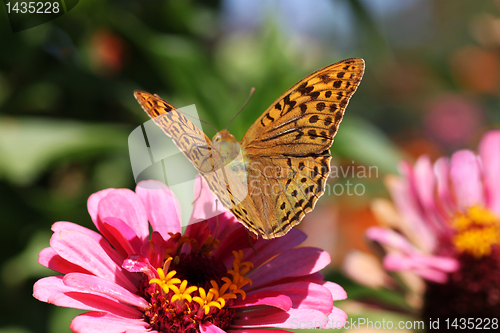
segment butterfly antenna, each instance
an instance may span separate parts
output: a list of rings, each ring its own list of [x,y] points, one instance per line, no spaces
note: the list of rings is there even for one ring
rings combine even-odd
[[[193,206],[194,204],[201,196],[203,186],[203,182],[201,176],[200,179],[200,190],[197,197],[192,203]]]
[[[218,129],[209,123],[193,115],[180,111],[177,109],[174,110],[186,116],[196,119],[212,128],[217,132],[218,132]]]
[[[257,256],[258,254],[251,240],[252,240],[250,233],[251,232],[247,230],[247,235],[249,243],[255,254]]]
[[[219,228],[219,220],[218,218],[219,214],[217,214],[216,217],[216,230],[214,236],[213,243],[212,241],[211,248],[215,242],[215,241],[217,238],[217,236]],[[218,199],[216,199],[216,214],[218,210]]]
[[[253,86],[250,91],[249,95],[247,99],[243,105],[240,109],[232,118],[229,122],[227,126],[226,125],[226,130],[227,130],[229,126],[236,117],[244,108],[248,103],[250,99],[255,91],[255,89]]]

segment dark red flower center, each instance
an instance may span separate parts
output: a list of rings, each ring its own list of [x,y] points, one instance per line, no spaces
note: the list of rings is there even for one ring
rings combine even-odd
[[[222,277],[227,276],[227,269],[223,262],[214,258],[213,256],[206,256],[200,253],[192,253],[190,254],[180,254],[174,262],[170,265],[170,269],[177,271],[176,277],[182,280],[187,280],[190,286],[191,285],[204,288],[207,290],[212,287],[210,283],[211,280],[216,281],[220,286]]]

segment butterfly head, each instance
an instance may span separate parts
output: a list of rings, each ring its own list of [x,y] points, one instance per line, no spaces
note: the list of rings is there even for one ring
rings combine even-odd
[[[217,133],[213,138],[212,143],[214,148],[218,150],[226,161],[230,161],[236,158],[241,152],[242,148],[236,138],[225,129]]]

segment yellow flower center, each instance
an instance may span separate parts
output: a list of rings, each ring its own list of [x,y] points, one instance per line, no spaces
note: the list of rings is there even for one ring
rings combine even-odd
[[[459,252],[465,252],[471,254],[477,258],[480,258],[491,254],[491,250],[493,245],[500,243],[500,219],[488,209],[478,206],[474,206],[467,209],[466,213],[457,213],[452,220],[452,226],[457,232],[452,239],[454,245]]]

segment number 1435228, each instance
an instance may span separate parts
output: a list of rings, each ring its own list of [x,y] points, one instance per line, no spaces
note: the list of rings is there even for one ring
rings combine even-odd
[[[483,330],[493,329],[498,330],[499,326],[499,319],[497,318],[489,319],[491,318],[458,318],[450,319],[448,318],[445,320],[446,324],[446,328],[448,329],[452,328],[457,329],[485,329]]]
[[[60,6],[58,2],[16,2],[12,4],[10,2],[6,4],[8,14],[9,13],[19,13],[23,14],[27,13],[48,14],[60,13]]]

